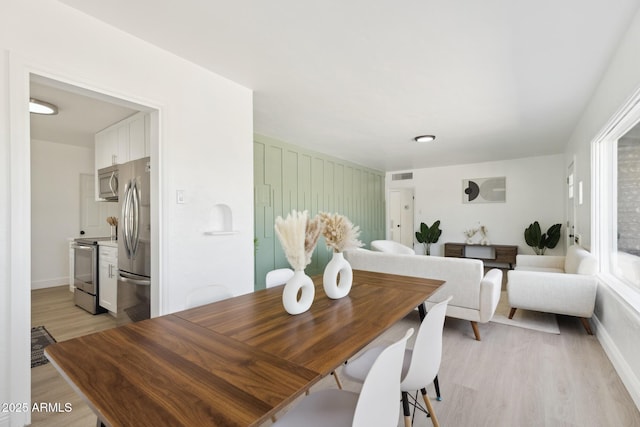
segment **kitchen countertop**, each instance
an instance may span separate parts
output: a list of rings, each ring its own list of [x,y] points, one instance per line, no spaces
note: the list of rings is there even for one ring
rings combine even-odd
[[[118,243],[117,240],[106,240],[104,241],[99,241],[98,244],[100,246],[105,246],[117,248],[118,247]]]

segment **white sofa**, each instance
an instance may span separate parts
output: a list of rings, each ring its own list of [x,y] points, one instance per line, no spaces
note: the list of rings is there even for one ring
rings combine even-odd
[[[591,253],[577,245],[573,245],[568,248],[566,256],[560,256],[518,255],[516,259],[516,269],[508,272],[508,279],[507,288],[509,304],[511,308],[509,317],[512,318],[517,309],[525,309],[579,317],[588,333],[592,333],[587,319],[592,317],[594,309],[597,287],[597,280],[595,276],[597,269],[596,259]]]
[[[444,300],[449,296],[453,297],[447,307],[447,316],[471,321],[476,340],[480,341],[480,334],[476,323],[486,323],[492,318],[497,306],[500,297],[502,281],[502,271],[498,269],[493,269],[484,274],[483,263],[479,260],[433,256],[407,255],[377,252],[364,249],[359,249],[346,252],[346,257],[353,269],[444,280],[445,282],[425,303],[427,311],[434,305]]]
[[[392,240],[373,240],[370,244],[372,250],[381,252],[411,255],[415,255],[414,249]]]

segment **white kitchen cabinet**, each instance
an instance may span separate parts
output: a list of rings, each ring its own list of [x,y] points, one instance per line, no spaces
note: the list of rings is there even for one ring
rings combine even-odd
[[[99,301],[99,305],[104,308],[115,314],[117,311],[117,281],[118,275],[117,248],[103,245],[99,245]]]
[[[129,152],[128,152],[130,160],[136,160],[148,156],[145,151],[145,118],[146,114],[138,115],[129,123]]]
[[[114,165],[118,163],[118,128],[111,127],[99,132],[95,136],[95,166],[96,170],[106,167]]]
[[[117,164],[122,164],[130,161],[130,123],[125,123],[117,129]]]
[[[70,238],[69,243],[69,289],[72,293],[73,292],[75,288],[74,279],[75,281],[74,272],[75,256],[75,252],[74,248],[75,242],[73,238]]]
[[[149,157],[151,154],[151,145],[150,147],[151,135],[150,128],[151,118],[150,114],[145,114],[144,117],[144,156],[142,157]]]
[[[118,164],[122,164],[134,160],[150,156],[150,142],[149,127],[150,117],[148,113],[143,112],[139,112],[95,134],[95,173],[96,201],[104,200],[99,197],[98,174],[99,169]]]

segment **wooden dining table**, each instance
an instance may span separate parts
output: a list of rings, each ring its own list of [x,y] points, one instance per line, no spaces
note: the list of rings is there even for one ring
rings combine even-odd
[[[46,357],[95,412],[100,422],[107,426],[258,426],[286,406],[426,300],[444,282],[429,279],[353,270],[353,287],[348,296],[335,300],[327,298],[322,287],[322,276],[313,277],[316,296],[310,309],[299,315],[289,315],[281,304],[282,287],[271,288],[50,345],[45,350]]]

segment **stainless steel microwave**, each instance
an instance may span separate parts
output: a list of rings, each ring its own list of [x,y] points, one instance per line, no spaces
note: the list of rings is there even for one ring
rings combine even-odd
[[[98,170],[98,179],[99,197],[106,200],[113,201],[118,201],[118,165],[108,167],[104,168]]]

